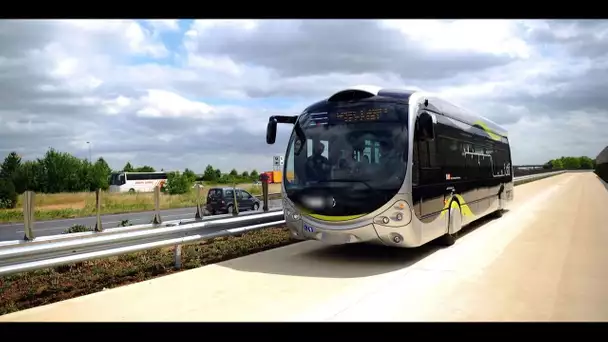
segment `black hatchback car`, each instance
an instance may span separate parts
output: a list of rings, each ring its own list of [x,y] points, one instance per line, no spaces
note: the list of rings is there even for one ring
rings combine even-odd
[[[236,196],[238,204],[238,210],[241,211],[252,210],[257,211],[261,205],[261,201],[243,189],[228,187],[224,187],[222,188],[211,188],[208,193],[206,205],[206,210],[213,215],[223,213],[232,213],[234,204],[234,192],[236,189]]]

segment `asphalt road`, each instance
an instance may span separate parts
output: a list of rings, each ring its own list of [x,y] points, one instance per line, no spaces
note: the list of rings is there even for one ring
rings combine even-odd
[[[45,236],[59,234],[74,225],[82,225],[94,227],[97,218],[93,216],[91,217],[69,219],[63,219],[43,221],[36,221],[34,225],[34,232],[35,236]],[[117,227],[124,220],[128,220],[132,224],[143,224],[150,223],[154,215],[154,211],[118,214],[102,215],[102,226],[109,228]],[[0,224],[0,241],[16,240],[23,239],[24,235],[24,227],[23,223],[16,223],[12,224]],[[194,219],[196,211],[196,207],[186,208],[161,210],[161,218],[165,221],[169,221],[189,219]],[[281,200],[269,200],[269,208],[282,208]]]
[[[429,245],[416,249],[390,249],[359,245],[343,246],[328,246],[316,241],[308,241],[97,293],[2,316],[0,321],[608,321],[608,250],[605,246],[608,239],[606,208],[608,201],[608,185],[591,173],[568,173],[515,187],[514,206],[499,219],[486,220],[466,229],[453,246],[445,248]]]

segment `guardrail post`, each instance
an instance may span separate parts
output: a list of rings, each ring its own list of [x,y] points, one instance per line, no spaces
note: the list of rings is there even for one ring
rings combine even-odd
[[[174,265],[176,269],[180,269],[182,265],[182,245],[176,245],[174,249]]]
[[[236,184],[233,184],[233,213],[232,211],[233,216],[238,216],[239,212],[238,208],[238,204],[236,192]]]
[[[263,184],[262,182],[263,201],[263,211],[266,212],[270,209],[269,208],[268,201],[269,203],[268,194],[268,183],[264,182]]]
[[[204,214],[202,207],[201,200],[201,196],[202,186],[198,185],[197,186],[196,205],[197,209],[196,210],[195,219],[200,220],[203,218]]]
[[[103,230],[101,216],[101,189],[98,188],[96,191],[96,220],[95,231],[98,232],[102,232]]]
[[[266,212],[269,210],[268,203],[268,180],[269,176],[266,174],[262,174],[261,179],[262,183],[263,203],[263,211]]]
[[[154,225],[155,224],[161,224],[162,222],[161,216],[160,213],[160,186],[156,185],[154,192],[154,198],[155,212],[153,220]]]
[[[25,191],[24,196],[23,210],[24,222],[24,240],[28,241],[30,240],[34,240],[35,237],[33,232],[35,215],[34,216],[35,211],[34,204],[35,193],[32,191]]]

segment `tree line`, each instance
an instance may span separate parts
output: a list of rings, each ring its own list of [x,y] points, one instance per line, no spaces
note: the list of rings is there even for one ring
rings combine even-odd
[[[18,195],[29,189],[38,193],[49,193],[94,191],[99,188],[103,190],[108,190],[111,173],[120,171],[131,172],[156,172],[154,168],[147,165],[135,167],[128,161],[121,170],[113,171],[105,160],[101,157],[94,162],[78,158],[68,153],[50,148],[43,157],[35,160],[23,161],[16,152],[11,152],[4,160],[0,167],[0,208],[15,208]],[[259,180],[259,174],[256,170],[239,172],[233,168],[229,173],[222,173],[220,169],[215,168],[211,165],[207,165],[202,175],[198,175],[193,171],[187,168],[182,172],[176,171],[167,171],[167,181],[162,191],[171,194],[182,194],[188,192],[196,181],[202,181],[212,184],[224,184],[247,183]],[[543,169],[595,169],[595,160],[585,156],[579,157],[563,157],[551,160],[544,164]]]
[[[544,164],[544,169],[565,169],[569,170],[588,169],[596,169],[595,160],[585,156],[580,157],[562,157],[557,159],[553,159]]]
[[[154,168],[147,165],[135,167],[128,161],[121,170],[113,170],[102,157],[93,162],[86,159],[81,159],[69,153],[60,152],[51,147],[42,158],[24,161],[16,152],[10,152],[0,166],[0,209],[16,208],[18,195],[29,189],[37,193],[50,193],[71,192],[94,191],[99,188],[106,191],[109,187],[110,175],[114,172],[156,172]],[[200,181],[216,184],[246,183],[258,180],[260,174],[255,170],[249,172],[245,171],[239,174],[235,169],[226,174],[208,164],[203,175],[199,176],[192,170],[186,168],[183,172],[175,171],[167,171],[167,181],[162,191],[172,194],[180,194],[189,192],[195,182]]]

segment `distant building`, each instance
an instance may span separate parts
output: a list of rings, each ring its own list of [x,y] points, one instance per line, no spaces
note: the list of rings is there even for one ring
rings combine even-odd
[[[608,182],[608,146],[606,146],[598,155],[596,158],[596,166],[595,171],[597,175],[605,181]]]

